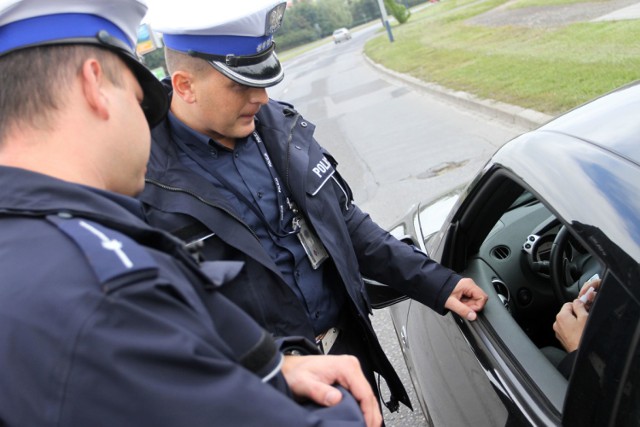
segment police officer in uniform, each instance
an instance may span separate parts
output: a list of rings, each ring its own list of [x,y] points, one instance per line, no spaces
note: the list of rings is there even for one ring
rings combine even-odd
[[[247,264],[236,283],[229,283],[220,290],[276,336],[299,335],[315,340],[324,353],[356,355],[375,389],[375,372],[383,375],[392,395],[384,399],[390,410],[397,410],[399,401],[410,407],[409,399],[401,382],[380,345],[368,317],[371,311],[361,274],[389,285],[443,314],[447,308],[472,321],[486,301],[486,294],[470,279],[466,279],[434,262],[423,253],[393,238],[353,203],[351,190],[336,169],[336,161],[314,138],[314,126],[287,103],[270,100],[265,89],[283,80],[283,70],[274,51],[273,35],[281,24],[286,6],[281,0],[254,0],[229,6],[215,14],[193,12],[202,8],[203,2],[182,2],[180,8],[171,7],[164,20],[159,13],[149,19],[153,27],[164,35],[166,61],[171,77],[167,84],[171,99],[171,110],[166,120],[152,131],[153,143],[145,190],[140,196],[146,207],[147,221],[198,247],[205,260],[239,260]]]
[[[1,0],[0,5],[0,74],[4,78],[0,96],[0,337],[0,426],[191,426],[305,425],[348,426],[379,425],[381,420],[377,402],[354,357],[283,356],[281,350],[294,354],[316,351],[313,344],[302,339],[283,339],[276,343],[267,332],[217,291],[241,272],[243,263],[232,261],[198,265],[180,241],[165,232],[150,227],[143,221],[140,202],[132,197],[142,189],[150,145],[149,126],[162,120],[169,104],[161,84],[135,57],[136,29],[147,8],[140,0],[60,0]],[[292,397],[308,401],[298,405]]]

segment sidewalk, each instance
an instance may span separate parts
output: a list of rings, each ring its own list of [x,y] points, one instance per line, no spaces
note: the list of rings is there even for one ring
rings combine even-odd
[[[629,20],[631,19],[640,19],[640,1],[637,4],[626,7],[594,19],[590,22],[607,21]]]

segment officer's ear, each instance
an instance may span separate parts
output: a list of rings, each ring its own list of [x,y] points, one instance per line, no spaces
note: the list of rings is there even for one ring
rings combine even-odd
[[[194,77],[192,73],[185,71],[179,70],[174,72],[171,78],[174,95],[173,94],[174,98],[176,95],[185,102],[190,104],[195,102],[196,98],[193,83]]]
[[[79,77],[81,82],[84,97],[91,111],[101,118],[107,120],[109,117],[109,104],[107,90],[108,86],[112,84],[107,79],[101,64],[96,58],[91,58],[84,61]]]

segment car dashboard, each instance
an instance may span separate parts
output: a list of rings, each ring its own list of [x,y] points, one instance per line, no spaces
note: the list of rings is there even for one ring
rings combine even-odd
[[[550,253],[555,238],[561,226],[550,211],[529,193],[525,193],[515,201],[511,207],[504,213],[483,242],[474,258],[482,262],[491,269],[491,283],[505,308],[537,347],[557,345],[552,328],[555,316],[561,305],[554,294],[549,272]]]

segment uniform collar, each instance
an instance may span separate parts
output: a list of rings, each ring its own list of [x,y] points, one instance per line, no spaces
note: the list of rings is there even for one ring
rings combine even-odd
[[[199,147],[206,149],[209,145],[210,139],[209,137],[194,130],[185,124],[174,115],[173,112],[169,111],[168,116],[169,124],[173,137],[185,145]]]
[[[135,222],[146,227],[142,219],[142,205],[137,199],[119,194],[61,180],[45,175],[23,169],[4,166],[0,166],[0,211],[18,211],[34,213],[47,213],[66,212],[91,216],[96,218],[113,217],[118,218],[119,222]]]
[[[212,155],[217,156],[219,151],[233,151],[213,139],[203,134],[192,129],[175,116],[170,110],[168,116],[169,125],[173,139],[178,139],[180,143],[194,151],[200,155],[207,156]],[[248,137],[236,139],[236,150],[244,146]]]

